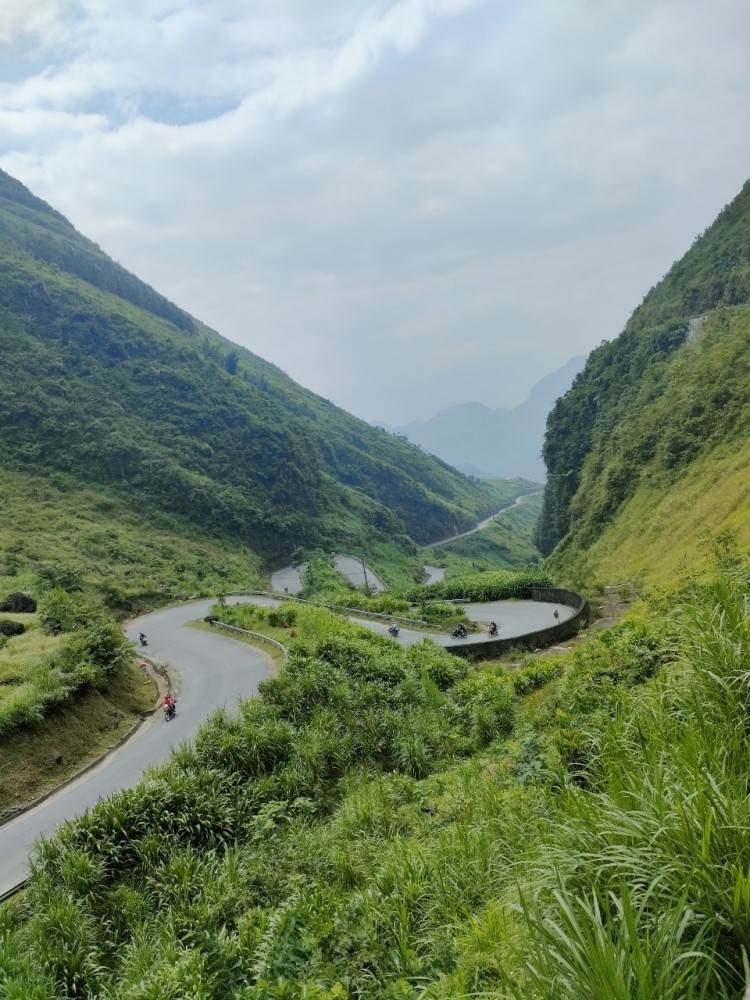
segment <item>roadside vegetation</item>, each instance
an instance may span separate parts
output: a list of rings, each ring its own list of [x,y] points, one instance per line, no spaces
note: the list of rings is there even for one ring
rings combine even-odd
[[[318,554],[311,557],[305,577],[306,585],[301,596],[330,606],[372,612],[390,616],[418,619],[431,625],[444,626],[466,618],[463,609],[449,601],[464,598],[468,601],[485,601],[529,597],[532,587],[552,586],[551,578],[540,569],[534,567],[519,571],[469,572],[437,583],[393,590],[371,597],[349,585],[337,574],[331,557]]]
[[[13,729],[0,738],[0,820],[48,793],[92,763],[130,732],[139,721],[155,707],[156,685],[136,663],[128,663],[125,667],[80,690],[72,697],[47,709],[41,719]]]
[[[36,590],[51,580],[87,589],[116,613],[129,613],[198,595],[216,595],[225,590],[240,590],[261,585],[264,579],[259,556],[240,544],[210,538],[196,530],[186,531],[177,520],[149,509],[134,512],[115,495],[103,489],[79,488],[71,478],[61,473],[42,477],[0,470],[0,492],[3,498],[3,515],[0,521],[0,595],[15,590]]]
[[[428,643],[406,650],[317,609],[298,607],[289,666],[234,718],[221,713],[207,722],[198,738],[134,789],[101,803],[38,848],[30,888],[0,916],[0,981],[7,996],[43,999],[85,995],[116,1000],[197,997],[220,1000],[371,998],[449,1000],[472,996],[566,1000],[588,997],[735,998],[745,985],[743,951],[750,921],[748,810],[747,659],[750,654],[749,571],[729,554],[715,575],[638,611],[561,658],[533,659],[513,674],[475,670]]]
[[[516,572],[500,571],[468,574],[447,579],[443,581],[414,588],[406,595],[411,600],[420,602],[434,600],[451,600],[464,598],[468,601],[488,601],[512,598],[528,598],[532,588],[552,586],[552,579],[541,569],[532,569],[524,572]]]
[[[68,592],[57,586],[42,590],[43,580],[35,581],[41,597],[37,608],[36,600],[23,590],[0,596],[0,607],[36,607],[35,612],[5,611],[0,613],[0,815],[28,804],[97,758],[130,730],[155,701],[155,684],[134,662],[127,641],[109,612],[91,595],[81,591]]]
[[[106,611],[84,594],[67,592],[56,586],[44,596],[36,615],[3,613],[0,620],[0,737],[18,728],[40,721],[49,709],[64,702],[81,689],[124,667],[130,655],[129,647],[120,629]],[[8,624],[17,625],[8,636]]]

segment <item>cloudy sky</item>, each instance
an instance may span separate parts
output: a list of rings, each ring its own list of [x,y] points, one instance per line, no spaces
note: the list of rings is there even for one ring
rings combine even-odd
[[[750,3],[743,0],[410,0],[0,0],[0,164],[51,203],[120,262],[217,330],[275,362],[303,383],[369,420],[398,424],[472,398],[491,405],[516,404],[540,376],[619,331],[633,306],[750,175]]]

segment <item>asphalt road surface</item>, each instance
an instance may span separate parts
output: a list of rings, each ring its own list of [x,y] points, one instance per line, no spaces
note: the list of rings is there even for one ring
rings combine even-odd
[[[285,567],[272,573],[271,578],[271,589],[279,593],[287,592],[293,596],[297,595],[302,591],[304,586],[303,577],[307,567],[306,563],[297,566],[293,565]]]
[[[166,761],[173,747],[193,737],[207,716],[220,707],[232,708],[239,698],[254,696],[259,682],[267,676],[272,662],[259,650],[216,631],[211,633],[187,627],[188,623],[207,615],[215,600],[207,599],[153,612],[134,621],[125,632],[134,643],[142,631],[148,636],[148,647],[144,652],[152,659],[169,667],[171,676],[176,679],[177,716],[167,724],[158,711],[126,743],[95,766],[33,808],[0,826],[0,896],[23,881],[27,874],[27,856],[38,836],[52,833],[58,825],[116,791],[134,785],[149,767]],[[469,618],[483,623],[497,621],[500,638],[511,638],[555,624],[554,610],[562,622],[576,613],[568,606],[524,600],[507,600],[488,603],[463,605]],[[458,641],[443,633],[426,633],[402,628],[398,642],[406,647],[428,637],[441,646],[455,646]],[[256,595],[230,598],[230,603],[247,602],[274,607],[281,602],[273,598]],[[379,633],[387,634],[388,623],[350,616],[353,622]],[[461,643],[472,644],[487,641],[486,632],[472,633]]]
[[[219,633],[212,634],[185,627],[186,623],[206,615],[215,601],[208,599],[150,613],[136,620],[127,630],[128,637],[135,641],[142,630],[148,636],[148,648],[143,651],[156,661],[170,665],[170,673],[177,679],[177,716],[166,724],[160,711],[148,719],[131,739],[96,766],[31,809],[0,826],[0,895],[26,878],[26,858],[33,843],[39,835],[51,833],[63,821],[80,813],[100,798],[135,784],[149,766],[166,761],[173,746],[193,737],[208,715],[221,706],[234,707],[238,698],[252,696],[261,680],[269,673],[271,662],[262,652]]]
[[[428,543],[422,546],[423,549],[429,549],[450,544],[450,543],[470,536],[481,531],[490,525],[501,514],[523,504],[528,498],[537,494],[543,490],[540,486],[540,489],[517,497],[514,501],[506,505],[496,512],[476,525],[476,526],[466,531],[432,543]]]
[[[361,560],[357,557],[346,555],[334,555],[334,563],[337,571],[349,581],[353,586],[358,588],[368,585],[370,594],[377,594],[383,592],[386,588],[386,584],[371,568],[365,564],[364,568]]]
[[[425,584],[430,584],[442,582],[444,579],[446,570],[443,568],[425,564],[424,567],[423,566],[426,576]]]

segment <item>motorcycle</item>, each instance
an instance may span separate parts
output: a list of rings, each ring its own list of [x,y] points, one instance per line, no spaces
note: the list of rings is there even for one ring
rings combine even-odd
[[[463,624],[459,624],[459,625],[455,627],[451,633],[451,637],[455,639],[462,639],[467,637],[468,631]]]
[[[172,702],[169,704],[163,706],[164,715],[165,721],[169,721],[175,717],[176,713],[176,702]]]
[[[499,631],[498,627],[495,623],[491,623],[488,628],[488,635],[491,637],[496,637]]]
[[[389,634],[394,638],[398,638],[400,631],[400,627],[396,624],[392,624],[388,629]]]
[[[145,647],[148,645],[147,638],[142,632],[139,637],[139,642],[141,647]]]

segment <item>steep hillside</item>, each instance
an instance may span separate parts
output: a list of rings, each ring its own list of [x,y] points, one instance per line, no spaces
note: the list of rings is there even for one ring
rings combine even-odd
[[[489,478],[497,477],[508,478],[520,477],[541,483],[546,475],[541,453],[547,415],[556,400],[566,392],[575,376],[583,368],[584,359],[576,356],[558,370],[546,376],[533,386],[527,399],[515,408],[492,408],[476,402],[465,403],[445,409],[427,421],[411,423],[397,430],[410,440],[464,472]]]
[[[287,555],[296,544],[361,545],[385,537],[425,542],[469,525],[496,505],[492,486],[470,480],[395,436],[373,428],[294,383],[277,368],[215,334],[117,265],[59,214],[0,171],[0,441],[0,470],[17,474],[49,475],[65,489],[103,488],[140,515],[174,518],[183,530],[248,545],[268,559]]]
[[[572,566],[584,556],[590,571],[614,576],[639,571],[656,577],[665,571],[664,552],[670,540],[679,551],[668,561],[676,573],[680,560],[698,558],[700,536],[737,525],[737,512],[747,508],[748,475],[720,474],[733,455],[745,454],[750,428],[750,182],[637,308],[620,337],[595,349],[569,392],[557,403],[549,417],[544,452],[549,474],[536,541],[546,554],[555,549],[556,564]],[[679,513],[679,500],[701,496],[704,516],[697,524],[692,510]],[[654,545],[652,516],[656,518],[667,535]],[[627,571],[617,555],[622,546],[628,549]],[[705,506],[708,495],[716,501]]]

